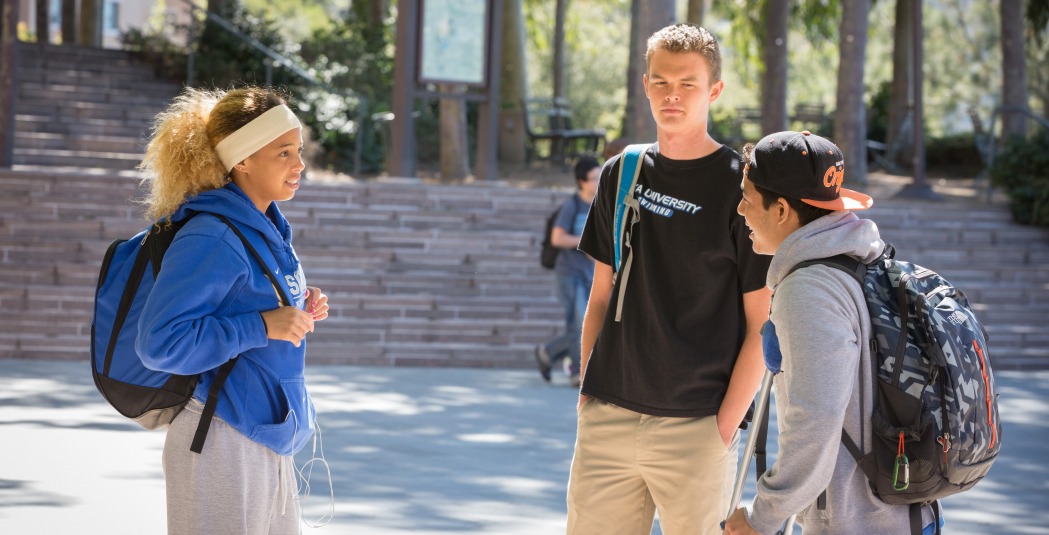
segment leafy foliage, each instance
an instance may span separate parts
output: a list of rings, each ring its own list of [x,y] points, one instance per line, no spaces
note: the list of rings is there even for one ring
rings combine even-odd
[[[277,65],[272,68],[272,86],[288,88],[294,98],[293,104],[321,151],[313,156],[314,164],[331,170],[350,171],[357,165],[357,139],[361,141],[360,172],[373,172],[383,167],[382,139],[371,117],[372,113],[388,110],[393,68],[392,48],[387,45],[392,39],[393,24],[372,24],[361,14],[362,8],[348,10],[343,18],[321,26],[312,32],[299,44],[282,31],[284,25],[267,11],[252,10],[237,2],[229,2],[222,16],[231,22],[239,31],[291,60],[294,64],[310,66],[305,70],[315,79],[328,88],[320,87]],[[262,53],[212,21],[205,21],[196,44],[195,80],[200,84],[215,87],[233,87],[244,84],[266,84],[266,63],[270,60]],[[353,88],[340,95],[339,88]]]
[[[1005,188],[1010,198],[1010,206],[1014,219],[1020,223],[1044,226],[1049,226],[1049,173],[1045,173],[1049,166],[1049,129],[1040,129],[1036,135],[1029,138],[1015,137],[1009,140],[1004,151],[996,156],[991,172],[991,176],[996,184]]]
[[[570,0],[565,23],[566,47],[567,94],[573,114],[573,124],[581,128],[604,128],[608,133],[607,139],[618,137],[626,102],[626,71],[629,54],[630,28],[630,0]],[[527,49],[527,78],[530,97],[551,97],[553,91],[552,70],[554,14],[554,1],[524,0]]]

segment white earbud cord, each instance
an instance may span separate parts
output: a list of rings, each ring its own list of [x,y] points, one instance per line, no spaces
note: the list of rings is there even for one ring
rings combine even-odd
[[[315,463],[322,464],[328,482],[330,499],[328,511],[316,520],[312,522],[303,517],[303,523],[312,528],[317,528],[325,526],[331,522],[334,516],[335,506],[333,482],[329,465],[325,458],[321,428],[315,417],[314,422],[316,432],[313,438],[312,457],[303,464],[301,468],[295,467],[298,481],[296,498],[300,503],[300,514],[304,514],[301,503],[309,497],[311,493],[310,481]],[[318,458],[318,448],[320,453]]]

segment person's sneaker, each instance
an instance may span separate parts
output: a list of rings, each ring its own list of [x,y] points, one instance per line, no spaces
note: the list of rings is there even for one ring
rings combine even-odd
[[[551,380],[551,371],[550,356],[543,345],[537,345],[534,353],[537,363],[539,371],[544,381],[549,383]]]
[[[571,357],[565,357],[562,362],[562,370],[566,377],[570,377],[575,374],[573,369],[574,361]]]

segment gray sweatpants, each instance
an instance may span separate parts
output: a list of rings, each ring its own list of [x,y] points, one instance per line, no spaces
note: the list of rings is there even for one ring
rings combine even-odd
[[[249,535],[278,535],[301,534],[293,457],[279,455],[270,449],[254,442],[218,418],[213,419],[202,453],[198,455],[189,450],[203,407],[196,399],[191,401],[169,426],[163,453],[163,465],[166,485],[168,533],[172,535],[240,534]]]

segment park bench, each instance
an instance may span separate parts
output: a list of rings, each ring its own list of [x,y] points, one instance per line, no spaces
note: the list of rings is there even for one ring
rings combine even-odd
[[[822,104],[800,103],[795,105],[793,114],[789,117],[793,128],[798,131],[807,130],[819,135],[828,136],[830,121],[829,117],[825,111],[825,106]]]
[[[598,156],[606,140],[604,129],[574,129],[571,120],[571,111],[566,98],[532,98],[523,101],[522,109],[524,116],[524,123],[530,143],[530,148],[527,155],[529,160],[539,157],[539,145],[547,144],[546,158],[552,161],[565,164],[583,154]]]
[[[762,136],[762,129],[761,124],[762,114],[760,108],[750,107],[738,107],[736,111],[734,130],[734,139],[737,143],[752,142],[758,141]]]

